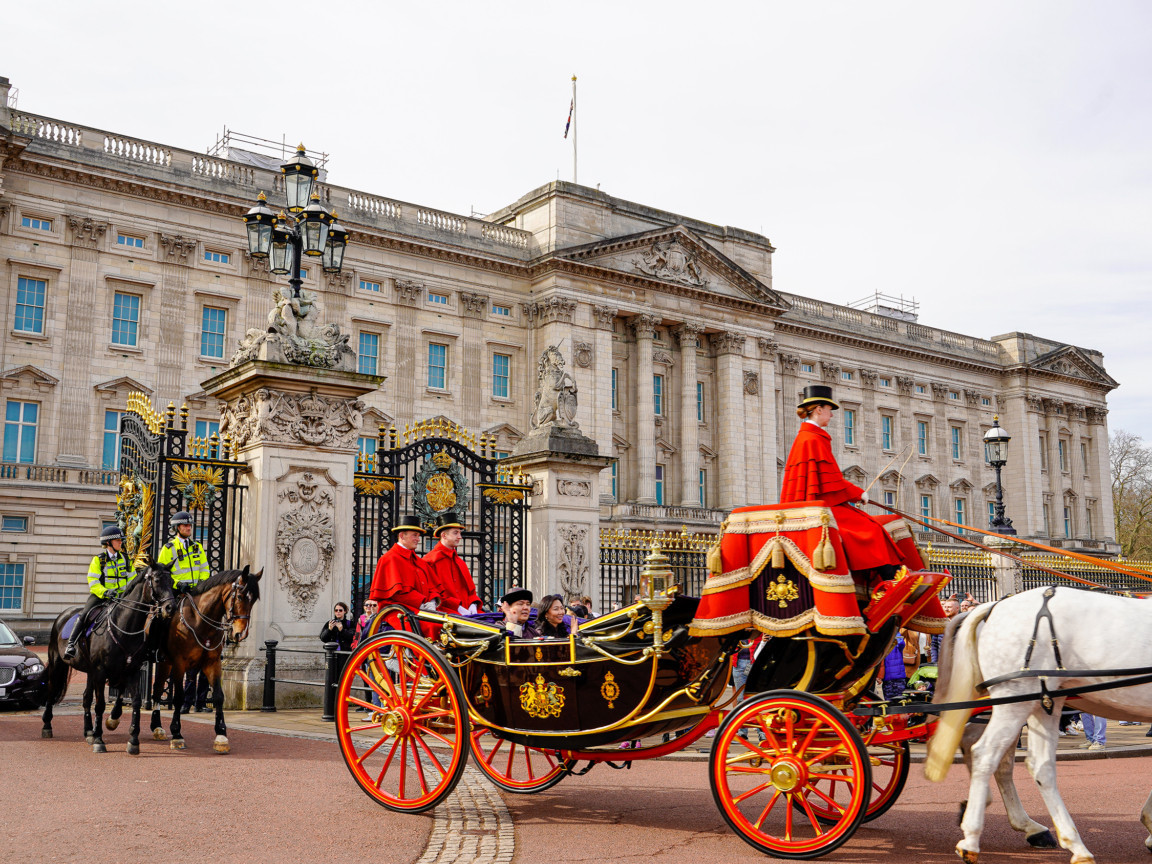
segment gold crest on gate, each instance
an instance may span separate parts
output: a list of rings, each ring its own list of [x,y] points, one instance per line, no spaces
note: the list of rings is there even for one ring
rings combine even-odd
[[[554,683],[546,683],[542,675],[538,674],[533,682],[523,684],[520,688],[520,701],[523,708],[530,716],[538,718],[558,717],[564,705],[565,699],[563,692],[563,688]]]

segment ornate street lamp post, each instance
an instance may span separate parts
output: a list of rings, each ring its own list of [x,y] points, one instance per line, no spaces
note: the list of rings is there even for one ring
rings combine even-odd
[[[983,437],[985,448],[986,461],[994,467],[996,474],[996,499],[994,507],[994,515],[989,521],[989,529],[1000,534],[1013,535],[1017,533],[1012,524],[1011,520],[1006,517],[1003,499],[1001,472],[1007,461],[1007,446],[1012,437],[998,424],[998,417],[994,416],[993,426]]]
[[[336,222],[336,214],[323,207],[314,187],[319,171],[306,154],[304,145],[300,143],[294,158],[281,165],[284,182],[287,214],[282,210],[278,215],[268,206],[265,194],[261,191],[256,205],[242,217],[247,229],[250,256],[269,260],[269,270],[276,275],[289,274],[293,297],[299,297],[301,285],[300,273],[302,256],[321,258],[322,269],[330,274],[340,272],[349,233]]]

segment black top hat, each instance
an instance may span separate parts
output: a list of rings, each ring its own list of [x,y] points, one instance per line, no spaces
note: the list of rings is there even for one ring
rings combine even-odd
[[[514,588],[506,593],[500,598],[500,602],[510,604],[522,600],[526,600],[531,603],[533,600],[533,595],[530,590],[522,588]]]
[[[407,515],[401,517],[397,524],[391,527],[390,532],[395,533],[401,531],[416,531],[422,534],[426,534],[426,530],[421,524],[419,519],[413,515]]]
[[[438,538],[441,532],[447,528],[459,528],[463,530],[465,526],[459,519],[456,513],[450,511],[437,515],[435,526],[432,532],[433,537]]]
[[[832,391],[831,387],[824,385],[809,385],[803,389],[801,401],[797,407],[825,404],[830,406],[837,411],[840,407],[832,398]]]

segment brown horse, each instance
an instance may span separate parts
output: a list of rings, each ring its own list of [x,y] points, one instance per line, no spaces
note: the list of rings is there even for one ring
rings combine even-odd
[[[181,732],[182,688],[185,674],[195,671],[203,672],[212,686],[211,700],[215,707],[215,751],[222,754],[230,751],[223,711],[224,698],[221,683],[221,655],[226,643],[239,644],[247,635],[252,608],[259,598],[259,581],[263,572],[250,573],[246,565],[242,570],[221,571],[180,596],[169,627],[164,649],[164,659],[158,662],[153,688],[153,701],[156,706],[152,712],[151,727],[154,740],[164,740],[159,707],[164,681],[170,681],[174,711],[170,728],[172,749],[184,749],[185,745]]]

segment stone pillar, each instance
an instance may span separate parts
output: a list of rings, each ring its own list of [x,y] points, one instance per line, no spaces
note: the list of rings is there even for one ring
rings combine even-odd
[[[778,461],[782,461],[790,451],[793,442],[798,431],[799,420],[794,410],[799,401],[797,395],[800,389],[798,378],[801,361],[800,357],[787,353],[780,353],[780,376],[779,422],[776,441],[777,445]],[[777,487],[782,477],[781,473],[774,464],[771,468]]]
[[[594,328],[594,380],[593,395],[597,409],[594,413],[595,425],[592,430],[592,436],[597,444],[599,453],[609,457],[614,453],[613,442],[614,413],[611,409],[611,377],[613,365],[613,337],[615,322],[618,311],[617,307],[593,305],[591,310]],[[604,475],[602,479],[601,494],[607,496],[602,503],[615,504],[611,494],[610,476]]]
[[[655,488],[655,446],[653,368],[652,349],[655,328],[660,319],[654,315],[642,314],[633,317],[630,322],[636,338],[636,437],[638,472],[638,489],[637,504],[656,505]]]
[[[994,552],[991,556],[996,584],[997,596],[989,598],[977,598],[983,601],[1002,599],[1023,590],[1022,571],[1020,563],[1015,560]],[[1024,550],[1023,546],[1005,538],[990,536],[983,536],[983,542],[992,549],[1017,555]]]
[[[238,444],[239,456],[248,466],[241,560],[256,570],[263,569],[260,600],[255,606],[248,636],[227,663],[226,688],[229,702],[243,709],[261,705],[264,641],[277,639],[280,648],[318,649],[317,636],[336,600],[348,600],[348,579],[352,571],[353,517],[353,474],[364,405],[358,398],[380,386],[383,377],[257,359],[246,361],[202,383],[205,393],[225,403],[221,432]],[[323,657],[284,653],[276,660],[278,669],[296,669],[310,672],[302,678],[315,681],[323,672]],[[322,695],[316,688],[277,687],[278,705],[316,704]]]
[[[699,421],[697,415],[697,342],[703,327],[696,323],[685,323],[675,331],[681,348],[681,400],[680,415],[681,431],[680,440],[681,462],[681,507],[700,507],[699,474]]]
[[[712,335],[711,340],[716,350],[717,404],[719,481],[717,506],[721,509],[729,509],[747,504],[746,467],[744,463],[745,445],[743,354],[746,337],[741,334],[727,332]]]
[[[483,323],[489,307],[489,295],[460,291],[458,297],[460,310],[463,320],[463,332],[460,355],[462,372],[459,404],[466,422],[479,426],[492,391],[490,382],[485,389],[484,382],[485,369],[491,370],[493,359],[484,340]],[[515,383],[509,380],[509,397],[513,396]],[[510,370],[514,377],[516,371]]]
[[[777,389],[776,374],[776,356],[779,346],[772,338],[761,337],[757,340],[761,355],[759,384],[761,403],[761,411],[759,421],[762,432],[761,437],[762,442],[759,499],[764,503],[776,503],[779,499],[779,492],[777,474],[777,461],[779,457],[777,428],[778,424],[775,394]]]
[[[512,460],[533,478],[532,505],[528,515],[527,586],[538,599],[549,593],[560,593],[571,599],[586,594],[590,596],[595,609],[599,609],[599,477],[610,458],[600,456],[595,441],[576,430],[544,426],[533,430],[517,444],[511,455]]]

